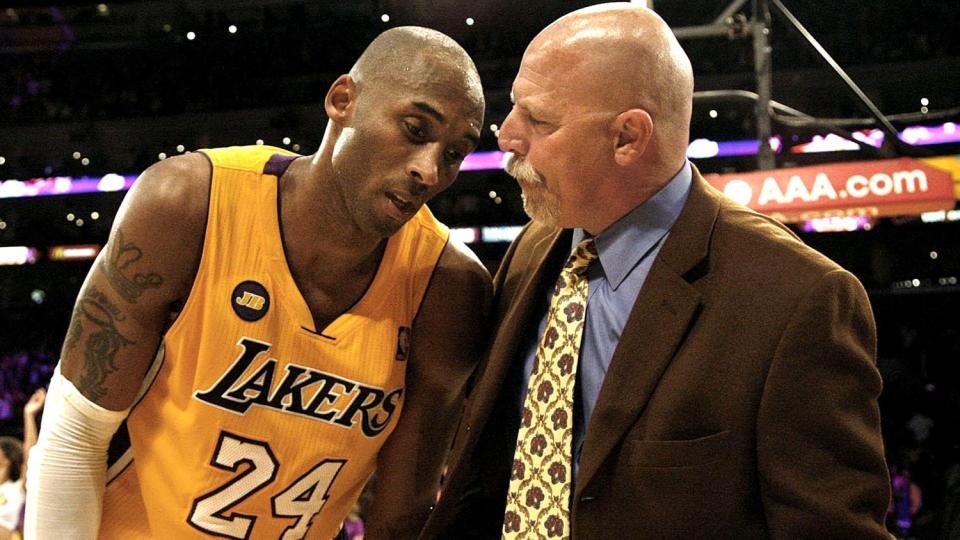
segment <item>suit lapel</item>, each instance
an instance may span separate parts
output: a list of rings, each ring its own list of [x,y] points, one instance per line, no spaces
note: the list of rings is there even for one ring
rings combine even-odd
[[[695,319],[701,303],[700,294],[691,282],[690,274],[705,263],[710,239],[720,203],[720,195],[711,188],[694,168],[694,179],[685,205],[657,257],[631,311],[603,383],[585,438],[576,488],[575,501],[597,472],[603,462],[640,415]]]
[[[473,423],[471,430],[474,438],[481,433],[497,400],[505,397],[500,395],[504,381],[513,366],[523,361],[521,347],[528,342],[530,332],[536,332],[541,314],[536,308],[545,295],[546,288],[551,285],[559,266],[568,254],[570,231],[555,231],[546,235],[536,234],[531,239],[530,256],[522,260],[512,260],[507,268],[500,270],[509,272],[504,279],[504,290],[497,291],[498,295],[507,294],[509,298],[500,298],[496,302],[504,303],[507,307],[499,322],[497,334],[488,352],[488,362],[480,376],[472,393],[473,409],[470,414]],[[535,231],[538,226],[534,224],[530,232]],[[516,286],[510,280],[517,280]],[[507,392],[517,389],[507,388]]]
[[[577,487],[578,492],[585,486],[626,430],[640,414],[673,356],[700,304],[700,294],[680,277],[664,271],[655,272],[651,271],[624,328],[621,338],[603,382],[584,442]]]

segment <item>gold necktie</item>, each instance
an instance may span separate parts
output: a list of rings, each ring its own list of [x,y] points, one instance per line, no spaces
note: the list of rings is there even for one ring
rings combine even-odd
[[[574,385],[586,308],[588,281],[585,270],[598,255],[593,238],[588,238],[580,242],[562,270],[553,291],[546,325],[536,352],[523,406],[506,505],[502,539],[507,540],[526,540],[570,537],[569,505],[572,470],[572,430]]]

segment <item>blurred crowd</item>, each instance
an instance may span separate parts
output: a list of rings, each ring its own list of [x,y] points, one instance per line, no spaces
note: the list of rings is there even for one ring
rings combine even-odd
[[[126,43],[90,44],[82,36],[68,37],[70,20],[61,25],[43,12],[33,12],[33,26],[61,33],[58,44],[45,50],[6,51],[0,78],[0,118],[14,122],[78,121],[238,109],[318,101],[334,76],[347,68],[358,52],[356,44],[365,43],[383,28],[379,13],[338,14],[337,19],[310,13],[302,2],[267,6],[255,18],[242,21],[236,35],[226,31],[233,18],[226,10],[195,12],[188,19],[181,15],[168,29],[161,29],[159,20]],[[940,0],[916,2],[859,2],[854,0],[793,2],[790,8],[842,66],[926,60],[960,55],[960,44],[953,35],[960,18],[960,3]],[[476,60],[488,89],[508,87],[516,63],[532,30],[516,25],[495,24],[495,13],[482,13],[473,31],[456,34]],[[684,42],[698,76],[752,71],[752,49],[748,46],[719,46],[715,40]],[[823,65],[798,34],[774,11],[772,37],[777,69],[795,69]],[[694,2],[668,3],[655,7],[673,27],[705,24],[724,7],[723,2],[701,1],[703,9],[693,18]],[[408,13],[407,19],[399,22],[444,25],[444,21],[429,19],[435,12]],[[0,24],[0,31],[28,24],[24,19],[7,19]],[[186,29],[196,32],[196,41],[183,38]],[[830,8],[831,18],[821,17],[824,7]],[[75,21],[89,26],[97,21]]]
[[[955,362],[960,356],[960,335],[954,321],[960,292],[920,295],[875,295],[872,299],[877,320],[879,341],[878,364],[884,379],[884,390],[880,401],[885,449],[891,475],[893,495],[887,519],[888,529],[900,538],[949,540],[960,538],[960,366]]]

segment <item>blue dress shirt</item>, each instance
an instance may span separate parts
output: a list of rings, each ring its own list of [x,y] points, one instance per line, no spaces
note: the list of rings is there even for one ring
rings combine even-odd
[[[685,203],[692,180],[691,166],[688,161],[664,188],[599,234],[595,239],[599,254],[599,264],[593,263],[588,269],[589,287],[586,316],[577,371],[574,412],[573,455],[573,474],[576,479],[585,434],[605,376],[623,329],[639,292],[659,251]],[[524,401],[537,346],[546,324],[551,287],[542,301],[543,315],[536,334],[529,337],[520,393],[520,407]],[[576,246],[588,234],[580,228],[574,230],[570,251],[571,255]]]

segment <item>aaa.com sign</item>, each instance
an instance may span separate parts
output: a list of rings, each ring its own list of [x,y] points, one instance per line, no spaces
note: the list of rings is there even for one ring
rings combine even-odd
[[[838,163],[807,167],[707,176],[708,182],[737,202],[786,222],[826,217],[863,215],[872,217],[913,214],[953,208],[955,203],[953,181],[950,172],[938,169],[910,157],[878,161]]]

